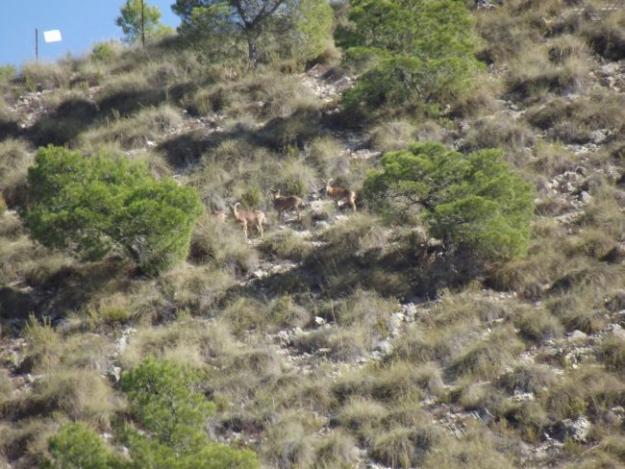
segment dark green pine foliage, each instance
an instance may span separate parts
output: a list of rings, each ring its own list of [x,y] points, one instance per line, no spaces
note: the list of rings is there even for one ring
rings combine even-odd
[[[345,94],[345,105],[352,109],[364,107],[367,112],[383,106],[387,110],[416,110],[435,113],[468,90],[480,65],[475,56],[478,40],[474,30],[473,19],[462,0],[354,0],[349,14],[349,23],[337,31],[337,43],[347,50],[347,60],[367,65],[354,88]]]
[[[29,201],[24,220],[34,239],[51,248],[60,249],[88,260],[99,260],[114,249],[125,254],[146,272],[158,272],[187,257],[192,229],[202,210],[201,203],[194,189],[180,186],[172,179],[156,180],[144,164],[132,162],[125,158],[101,154],[90,158],[64,148],[50,146],[39,151],[34,164],[28,173]]]
[[[496,261],[523,255],[527,250],[529,235],[529,227],[533,212],[533,193],[529,184],[513,171],[503,159],[501,151],[489,149],[466,154],[446,149],[443,145],[436,143],[422,143],[412,145],[406,150],[387,153],[382,160],[382,169],[369,175],[365,183],[364,194],[370,205],[380,211],[399,213],[419,208],[432,236],[442,239],[449,250],[468,249],[484,259]]]

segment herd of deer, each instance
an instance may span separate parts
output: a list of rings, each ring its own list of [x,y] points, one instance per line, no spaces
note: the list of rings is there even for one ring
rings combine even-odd
[[[262,238],[264,234],[264,226],[267,222],[267,216],[262,210],[255,210],[241,209],[239,201],[232,206],[232,211],[234,218],[241,226],[243,230],[245,238],[248,239],[249,229],[254,228]],[[273,206],[278,213],[278,218],[282,221],[283,213],[290,211],[296,211],[299,221],[304,203],[303,199],[295,195],[287,196],[281,195],[279,190],[272,190]],[[329,198],[334,200],[338,204],[342,202],[348,205],[356,213],[356,193],[352,190],[340,185],[335,185],[332,179],[325,183],[325,195]],[[214,220],[219,223],[225,223],[227,216],[226,210],[222,209],[213,211],[212,215]]]

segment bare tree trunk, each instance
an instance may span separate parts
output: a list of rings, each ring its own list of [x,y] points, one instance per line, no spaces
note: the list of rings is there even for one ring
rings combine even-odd
[[[249,68],[252,70],[256,70],[258,64],[258,60],[257,37],[254,33],[247,33],[246,37],[248,45],[248,50]]]

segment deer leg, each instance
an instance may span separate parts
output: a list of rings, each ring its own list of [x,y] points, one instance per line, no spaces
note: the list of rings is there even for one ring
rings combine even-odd
[[[244,234],[245,240],[247,241],[249,240],[248,235],[248,229],[247,222],[244,221],[242,224],[242,226]]]

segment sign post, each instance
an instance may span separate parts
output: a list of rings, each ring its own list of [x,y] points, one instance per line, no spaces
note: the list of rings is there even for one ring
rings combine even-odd
[[[141,0],[141,25],[142,43],[142,47],[145,48],[145,7],[144,0]]]

